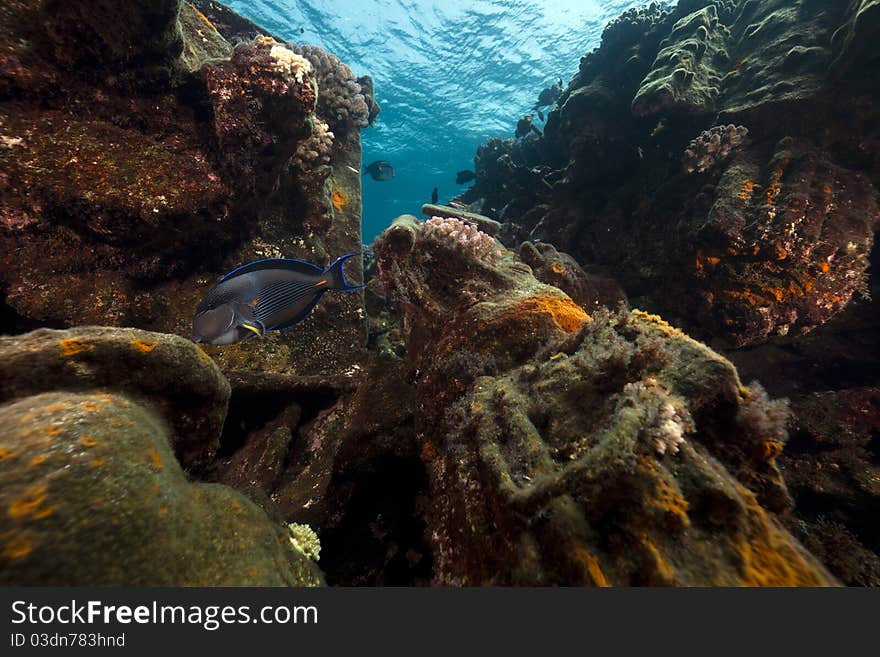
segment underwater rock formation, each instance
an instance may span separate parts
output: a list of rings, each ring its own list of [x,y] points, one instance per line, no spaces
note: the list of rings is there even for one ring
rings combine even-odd
[[[188,340],[174,336],[131,329],[115,329],[103,327],[79,327],[66,331],[42,329],[17,337],[0,337],[0,403],[44,392],[68,391],[80,393],[90,393],[109,389],[157,408],[168,419],[172,446],[178,459],[186,466],[204,464],[216,451],[230,393],[229,384],[211,360]]]
[[[710,4],[685,16],[674,23],[668,35],[661,43],[650,71],[644,79],[632,102],[632,111],[639,116],[648,116],[663,112],[678,112],[692,114],[710,114],[717,110],[716,102],[720,95],[721,74],[728,62],[727,45],[731,32],[720,22],[715,5]]]
[[[0,527],[0,580],[4,585],[81,586],[297,586],[322,584],[323,578],[313,561],[293,545],[287,527],[274,523],[249,500],[228,487],[190,482],[178,462],[202,461],[216,450],[230,388],[214,363],[190,342],[175,336],[134,330],[91,327],[62,331],[41,330],[16,338],[0,338],[3,389],[0,404],[0,495],[5,512]]]
[[[785,521],[791,531],[847,585],[880,586],[880,535],[876,521],[880,506],[880,468],[877,463],[880,452],[880,390],[876,386],[808,394],[795,397],[792,402],[797,420],[791,431],[792,437],[778,461],[796,503],[797,513]]]
[[[626,295],[619,285],[605,273],[591,268],[588,273],[569,255],[558,251],[552,245],[538,242],[522,242],[518,254],[523,261],[531,267],[533,275],[540,281],[560,289],[571,297],[574,302],[589,312],[600,306],[615,309],[622,304],[627,305]]]
[[[413,433],[414,395],[399,360],[380,356],[366,365],[361,376],[311,377],[237,374],[231,377],[233,394],[217,460],[206,477],[241,491],[274,518],[284,522],[306,523],[321,536],[321,567],[329,584],[358,585],[406,585],[430,583],[431,555],[424,538],[424,508],[427,503],[427,480]]]
[[[730,347],[759,344],[775,337],[806,333],[834,318],[865,290],[869,255],[879,220],[880,163],[872,145],[878,143],[876,85],[870,85],[870,49],[865,46],[877,17],[866,2],[834,3],[767,1],[712,2],[683,0],[670,10],[651,5],[629,12],[607,27],[601,46],[581,59],[580,69],[549,114],[543,137],[520,141],[492,139],[478,149],[475,159],[476,183],[458,201],[517,230],[505,228],[500,235],[512,249],[523,239],[546,241],[580,261],[604,266],[638,304],[672,319],[696,335]],[[748,125],[749,141],[740,143],[745,129],[721,130],[715,154],[712,126]],[[694,144],[694,127],[705,127],[705,144]],[[687,149],[685,171],[675,165]]]
[[[188,336],[195,303],[214,279],[245,261],[284,255],[324,265],[343,254],[360,250],[360,128],[373,105],[342,64],[335,66],[340,85],[315,86],[326,75],[283,43],[216,2],[91,2],[72,0],[44,4],[12,1],[0,16],[0,332],[18,332],[42,326],[61,327],[79,324],[124,325]],[[266,344],[248,343],[213,353],[224,369],[247,368],[304,373],[335,370],[362,357],[367,336],[362,292],[327,299],[295,333],[271,336]],[[331,138],[320,108],[350,107],[351,120]],[[347,274],[352,282],[360,279],[360,262],[351,261]]]
[[[748,134],[748,129],[743,126],[735,126],[731,124],[727,126],[717,126],[703,132],[688,145],[683,157],[683,163],[687,173],[704,173],[719,163],[727,159],[735,149],[741,145],[744,139]]]
[[[431,505],[427,516],[436,584],[692,584],[833,585],[834,579],[784,530],[771,512],[784,512],[791,503],[775,462],[785,437],[785,406],[769,400],[759,386],[743,387],[730,362],[658,318],[641,311],[587,314],[559,289],[538,282],[524,264],[505,254],[494,264],[459,249],[450,238],[405,217],[397,220],[376,242],[379,276],[402,307],[408,361],[417,387],[415,428],[430,478]]]

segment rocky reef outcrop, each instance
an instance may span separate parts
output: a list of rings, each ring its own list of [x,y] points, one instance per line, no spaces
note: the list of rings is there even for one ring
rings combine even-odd
[[[400,219],[376,241],[380,280],[401,300],[409,362],[416,390],[415,430],[429,474],[431,505],[426,521],[434,560],[435,584],[518,584],[815,585],[835,582],[765,508],[784,512],[790,500],[775,462],[785,437],[786,408],[770,400],[759,386],[743,387],[731,363],[651,314],[601,310],[591,317],[559,289],[539,282],[522,262],[508,255],[498,261],[407,218]]]
[[[580,69],[548,117],[543,137],[490,141],[476,152],[476,184],[460,199],[478,211],[517,227],[506,234],[547,241],[581,261],[606,266],[639,305],[671,318],[695,334],[732,347],[762,343],[776,336],[799,335],[821,326],[864,297],[870,252],[880,216],[877,191],[880,174],[875,155],[877,95],[868,83],[871,57],[863,40],[876,29],[876,12],[864,3],[708,2],[681,2],[667,9],[655,4],[629,12],[607,27],[601,46],[581,59]],[[685,170],[678,168],[684,152]]]
[[[875,584],[878,546],[871,524],[876,467],[869,425],[876,415],[870,391],[877,385],[879,311],[877,301],[875,234],[880,220],[877,87],[871,75],[878,49],[870,45],[880,26],[876,3],[859,1],[832,3],[737,0],[681,0],[672,4],[651,3],[628,11],[607,26],[600,47],[582,57],[579,69],[548,116],[543,134],[516,139],[492,138],[475,155],[476,182],[457,202],[503,223],[497,235],[509,248],[518,249],[541,279],[563,288],[563,281],[548,279],[531,243],[548,243],[588,269],[597,267],[619,283],[633,306],[654,312],[724,352],[744,377],[759,379],[773,394],[792,398],[792,441],[779,457],[796,505],[784,521],[846,584]]]
[[[5,512],[0,528],[0,580],[4,585],[83,586],[297,586],[322,584],[323,578],[315,563],[291,542],[290,529],[270,518],[247,498],[228,487],[189,481],[180,464],[202,463],[216,452],[230,389],[214,362],[189,341],[175,336],[129,329],[80,328],[67,331],[39,330],[20,338],[0,338],[0,359],[2,363],[0,403],[0,495]]]
[[[377,118],[372,82],[321,49],[285,42],[212,0],[115,3],[10,1],[0,9],[0,334],[0,430],[0,580],[7,584],[146,585],[796,585],[877,584],[879,545],[871,514],[876,510],[876,306],[852,300],[866,295],[878,206],[876,92],[862,72],[873,61],[874,1],[845,4],[680,0],[675,7],[653,2],[613,20],[547,118],[546,128],[488,142],[477,152],[476,184],[456,205],[424,205],[427,221],[401,216],[347,273],[369,284],[362,294],[327,296],[313,316],[292,333],[204,351],[186,339],[194,305],[219,274],[244,261],[284,255],[322,264],[360,248],[360,131]]]
[[[194,307],[214,279],[245,261],[284,255],[326,265],[341,254],[360,251],[360,127],[366,124],[373,106],[368,78],[363,87],[350,79],[352,73],[330,55],[313,51],[311,60],[218,3],[177,1],[120,3],[73,0],[69,2],[8,2],[0,16],[0,331],[17,332],[41,326],[63,327],[81,324],[131,326],[188,336]],[[296,334],[269,337],[270,349],[244,345],[213,354],[225,367],[309,373],[360,358],[366,338],[362,293],[329,298]],[[319,344],[323,350],[321,359],[304,358],[300,355]],[[351,261],[348,278],[357,281],[361,274],[360,262]],[[354,104],[364,112],[344,115],[338,108]],[[322,57],[339,65],[335,69],[316,68]]]

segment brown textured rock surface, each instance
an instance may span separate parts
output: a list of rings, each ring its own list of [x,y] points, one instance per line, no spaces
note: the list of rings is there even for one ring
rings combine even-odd
[[[199,3],[200,10],[185,1],[114,3],[73,0],[53,3],[9,2],[0,11],[0,280],[2,332],[18,332],[40,326],[62,327],[78,324],[126,325],[188,336],[194,305],[218,276],[247,260],[276,256],[296,257],[324,266],[340,255],[360,250],[360,176],[348,167],[360,168],[359,126],[351,125],[334,136],[329,164],[307,172],[285,166],[299,144],[309,137],[320,117],[314,113],[321,94],[293,51],[215,3]],[[362,293],[327,297],[315,314],[293,334],[274,336],[268,349],[245,345],[219,354],[223,367],[306,373],[336,372],[361,357],[366,335]],[[348,279],[360,281],[360,261],[349,263]],[[233,49],[231,38],[245,39]]]

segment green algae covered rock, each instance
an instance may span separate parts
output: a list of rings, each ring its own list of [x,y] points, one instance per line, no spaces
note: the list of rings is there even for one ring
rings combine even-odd
[[[878,60],[876,41],[880,33],[880,0],[851,0],[847,12],[847,21],[833,36],[832,43],[835,52],[834,69],[838,75],[851,74],[856,68],[863,67],[863,71],[872,71]]]
[[[296,586],[321,584],[322,578],[314,563],[292,545],[288,528],[270,522],[266,515],[244,497],[223,485],[190,483],[174,458],[163,419],[152,409],[119,394],[103,392],[61,392],[36,395],[0,406],[0,502],[6,511],[0,524],[0,585],[147,586]]]
[[[79,392],[110,391],[121,394],[163,415],[169,427],[169,436],[176,456],[186,467],[203,462],[212,456],[218,444],[230,393],[229,385],[213,361],[191,342],[177,336],[137,330],[102,327],[80,327],[64,331],[42,329],[20,336],[0,338],[0,403],[44,392],[65,390]]]
[[[652,115],[664,110],[678,110],[695,114],[714,113],[720,93],[721,72],[729,60],[727,51],[729,32],[719,20],[716,6],[710,5],[681,19],[674,25],[668,38],[660,44],[661,49],[657,55],[652,69],[643,82],[633,101],[633,111],[639,115]]]

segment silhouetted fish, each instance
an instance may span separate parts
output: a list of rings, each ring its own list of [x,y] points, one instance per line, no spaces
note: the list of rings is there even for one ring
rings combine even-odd
[[[435,205],[438,201],[439,196],[438,189],[437,187],[434,187],[431,196],[431,203]]]
[[[540,93],[537,101],[533,109],[537,110],[542,107],[546,107],[556,102],[561,95],[563,90],[563,83],[561,78],[558,78],[557,82],[552,86],[543,89]]]
[[[461,170],[456,175],[456,184],[464,184],[476,178],[475,172],[468,170]]]
[[[327,290],[347,292],[362,289],[363,285],[349,286],[345,279],[343,265],[346,260],[360,254],[352,253],[340,257],[325,269],[300,260],[281,258],[264,259],[243,265],[222,277],[205,295],[197,307],[193,323],[192,339],[197,342],[221,345],[235,343],[255,335],[262,337],[270,330],[284,331],[307,318]]]
[[[531,132],[533,132],[539,136],[543,135],[542,131],[534,124],[534,117],[531,113],[523,117],[518,121],[515,133],[516,138],[523,138]]]
[[[386,181],[392,179],[394,176],[394,170],[393,166],[389,161],[380,160],[372,163],[365,168],[364,172],[369,174],[374,180],[381,181]]]

